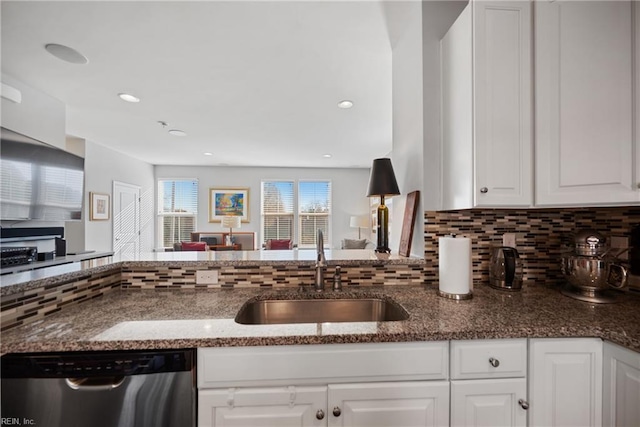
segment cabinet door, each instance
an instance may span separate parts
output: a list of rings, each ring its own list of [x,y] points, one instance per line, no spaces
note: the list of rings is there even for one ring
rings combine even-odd
[[[640,426],[640,354],[611,343],[604,342],[604,391],[603,414],[603,424],[608,427]]]
[[[602,425],[602,340],[593,338],[573,338],[569,339],[530,339],[530,355],[529,384],[530,422],[531,426],[564,427],[596,427]]]
[[[518,379],[463,380],[451,382],[451,425],[460,427],[471,426],[526,426],[527,417],[526,404],[526,378]],[[520,404],[520,400],[525,401]]]
[[[434,381],[432,382],[397,382],[329,385],[329,404],[328,408],[329,426],[349,426],[386,427],[449,426],[449,381]]]
[[[311,426],[318,427],[327,425],[327,387],[274,387],[272,388],[252,388],[201,390],[198,396],[198,427],[264,427],[268,426],[277,427],[303,427]]]
[[[637,143],[634,137],[634,51],[634,5],[629,1],[557,1],[541,0],[535,2],[535,27],[536,155],[536,205],[589,205],[640,202],[640,193],[637,188]]]
[[[473,11],[474,92],[475,142],[474,148],[475,166],[474,197],[476,206],[530,206],[532,202],[532,121],[532,24],[531,3],[527,1],[481,1],[472,1]]]

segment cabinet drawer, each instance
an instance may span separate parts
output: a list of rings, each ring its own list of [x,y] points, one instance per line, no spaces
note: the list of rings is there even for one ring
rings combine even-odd
[[[508,340],[487,340],[451,341],[451,379],[504,378],[525,377],[527,364],[527,339],[510,339]]]
[[[414,342],[410,343],[378,343],[244,347],[220,348],[198,348],[198,388],[237,387],[248,386],[312,384],[326,384],[330,382],[341,382],[423,380],[442,380],[448,378],[448,342]]]

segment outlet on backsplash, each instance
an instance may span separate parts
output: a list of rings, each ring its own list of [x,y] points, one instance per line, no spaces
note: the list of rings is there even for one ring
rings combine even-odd
[[[201,270],[196,272],[196,284],[218,284],[218,270]]]
[[[612,235],[610,238],[610,247],[614,256],[619,253],[621,254],[616,257],[622,260],[626,261],[629,259],[628,255],[628,251],[624,250],[629,248],[629,238],[626,236],[619,236]]]
[[[516,234],[514,233],[504,233],[502,237],[502,242],[503,246],[506,246],[516,248]]]

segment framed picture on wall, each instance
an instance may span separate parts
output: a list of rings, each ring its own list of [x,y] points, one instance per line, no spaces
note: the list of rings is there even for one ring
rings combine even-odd
[[[221,222],[223,216],[240,216],[242,222],[249,222],[249,188],[209,188],[209,222]]]
[[[110,196],[107,194],[90,192],[90,221],[109,220],[110,216]]]
[[[403,220],[402,230],[399,251],[399,256],[408,257],[410,256],[414,225],[418,209],[420,192],[417,190],[407,194],[405,209]]]

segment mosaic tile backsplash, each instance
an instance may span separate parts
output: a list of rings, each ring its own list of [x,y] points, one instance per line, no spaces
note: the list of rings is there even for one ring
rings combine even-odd
[[[568,249],[574,232],[586,228],[592,228],[606,236],[629,236],[632,227],[640,223],[640,207],[613,207],[611,208],[537,209],[523,210],[497,209],[479,209],[441,212],[427,211],[424,216],[426,275],[426,281],[437,280],[438,272],[438,237],[454,233],[459,236],[471,238],[472,242],[474,285],[488,283],[489,271],[490,247],[502,245],[502,237],[504,233],[516,233],[516,246],[522,260],[523,268],[523,284],[531,285],[536,283],[559,284],[563,282],[560,266],[561,255]]]

